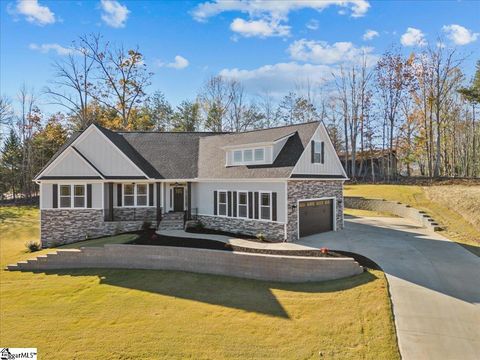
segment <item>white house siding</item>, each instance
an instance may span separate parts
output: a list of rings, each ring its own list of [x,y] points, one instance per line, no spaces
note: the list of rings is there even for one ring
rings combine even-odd
[[[323,141],[325,153],[324,160],[324,164],[316,163],[311,163],[311,140],[307,145],[302,155],[298,161],[292,173],[292,174],[329,175],[343,175],[344,173],[342,165],[339,159],[324,127],[322,123],[317,129],[312,139],[316,141]]]
[[[192,207],[198,209],[198,214],[207,215],[214,215],[213,192],[218,190],[235,191],[249,191],[253,192],[258,191],[268,191],[277,193],[277,222],[285,222],[285,206],[286,202],[285,187],[285,182],[247,182],[241,181],[239,182],[198,182],[192,184]]]
[[[40,195],[40,201],[42,209],[53,209],[53,184],[88,184],[88,182],[81,181],[65,182],[47,182],[43,181],[41,186]],[[102,183],[91,183],[92,187],[92,208],[101,209],[103,208],[102,193]]]
[[[99,174],[83,159],[72,149],[67,149],[55,162],[42,176],[77,176],[81,177],[86,176],[99,176]]]
[[[135,165],[131,163],[129,159],[121,153],[119,149],[100,133],[99,129],[93,128],[89,132],[84,134],[75,142],[74,146],[102,172],[106,176],[145,176]]]

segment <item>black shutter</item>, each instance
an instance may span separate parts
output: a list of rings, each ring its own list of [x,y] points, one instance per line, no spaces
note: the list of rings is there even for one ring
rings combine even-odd
[[[154,204],[154,185],[155,184],[151,183],[149,185],[149,206],[153,206]]]
[[[228,211],[228,216],[231,217],[232,215],[232,192],[230,191],[228,191],[228,205],[227,203]]]
[[[313,139],[311,142],[311,163],[315,163],[315,142]]]
[[[232,194],[233,196],[233,217],[237,217],[237,192],[234,191]]]
[[[122,184],[117,184],[117,206],[120,207],[122,206]],[[113,199],[113,195],[112,193],[112,197]]]
[[[214,215],[217,215],[217,191],[214,191],[213,203],[214,211],[213,210]]]
[[[324,164],[324,143],[322,140],[321,145],[321,163]]]
[[[113,183],[108,183],[108,219],[109,221],[113,221],[114,219],[113,200]]]
[[[54,208],[58,208],[58,186],[57,184],[53,184],[52,187],[52,207]]]
[[[248,216],[249,218],[253,218],[253,194],[252,192],[248,192],[248,199],[249,207]]]
[[[92,184],[87,184],[86,188],[87,204],[87,208],[92,208]]]
[[[260,193],[256,192],[254,194],[254,217],[255,219],[259,219],[259,194]]]
[[[276,192],[272,192],[272,197],[271,202],[272,200],[272,221],[277,221],[277,194]]]
[[[161,202],[160,198],[161,194],[161,183],[156,183],[156,213],[157,225],[161,220]]]

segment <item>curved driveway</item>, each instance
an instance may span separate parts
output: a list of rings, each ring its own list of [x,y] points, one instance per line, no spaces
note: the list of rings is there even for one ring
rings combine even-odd
[[[438,359],[458,359],[467,360],[480,359],[480,258],[474,255],[452,241],[418,226],[409,220],[401,218],[356,218],[345,219],[345,230],[309,236],[301,239],[297,244],[349,251],[365,255],[380,265],[386,274],[389,284],[400,351],[404,360]]]

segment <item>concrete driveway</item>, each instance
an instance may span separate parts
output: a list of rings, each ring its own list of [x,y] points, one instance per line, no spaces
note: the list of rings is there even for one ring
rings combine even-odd
[[[369,257],[382,267],[386,274],[389,283],[400,351],[403,359],[458,359],[467,360],[480,359],[480,259],[457,244],[435,233],[419,227],[409,220],[401,218],[350,218],[345,219],[345,229],[336,233],[332,232],[305,237],[298,242],[303,245],[350,251]]]

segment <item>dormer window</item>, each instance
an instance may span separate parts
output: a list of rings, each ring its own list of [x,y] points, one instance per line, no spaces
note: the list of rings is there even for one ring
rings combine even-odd
[[[247,165],[264,164],[265,162],[266,152],[264,147],[259,148],[250,148],[238,150],[233,150],[233,165]]]

